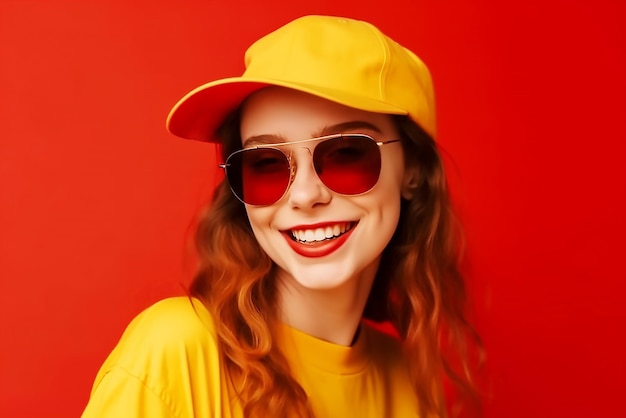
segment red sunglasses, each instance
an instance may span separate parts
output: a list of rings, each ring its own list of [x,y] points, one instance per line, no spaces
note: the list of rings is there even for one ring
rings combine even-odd
[[[249,205],[260,206],[270,205],[280,200],[289,188],[294,178],[296,170],[295,161],[292,161],[292,152],[286,153],[279,148],[283,146],[318,141],[312,152],[313,163],[316,174],[324,185],[334,192],[343,195],[358,195],[368,192],[376,185],[381,171],[381,155],[379,146],[400,141],[399,139],[380,142],[365,134],[335,134],[305,140],[270,144],[243,149],[232,153],[220,167],[224,169],[232,192],[241,201]]]

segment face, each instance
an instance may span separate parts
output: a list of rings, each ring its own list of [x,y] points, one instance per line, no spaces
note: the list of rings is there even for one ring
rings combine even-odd
[[[295,174],[288,190],[275,203],[264,206],[245,206],[254,234],[260,245],[278,267],[279,279],[290,286],[302,289],[336,289],[349,285],[370,286],[377,269],[381,254],[391,238],[398,223],[403,186],[407,183],[402,147],[399,141],[379,147],[381,154],[381,169],[378,181],[371,190],[359,195],[343,195],[335,192],[324,184],[315,172],[312,155],[319,141],[308,141],[277,147],[291,157],[291,164],[295,166]],[[325,135],[353,133],[366,134],[378,141],[396,140],[400,137],[389,115],[371,113],[347,107],[304,93],[278,87],[270,87],[261,90],[249,97],[243,109],[240,128],[243,148],[268,144],[305,140]]]

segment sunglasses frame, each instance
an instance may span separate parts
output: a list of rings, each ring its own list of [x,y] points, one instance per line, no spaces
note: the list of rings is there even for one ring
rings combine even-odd
[[[266,144],[243,148],[232,153],[227,157],[224,163],[218,164],[218,167],[224,170],[225,177],[233,194],[238,200],[247,205],[256,207],[269,206],[281,200],[290,188],[294,179],[297,167],[292,161],[293,150],[286,154],[280,147],[317,141],[321,143],[330,140],[349,137],[348,138],[356,137],[365,138],[371,141],[379,147],[392,143],[401,142],[401,139],[396,139],[384,141],[378,141],[370,135],[359,133],[339,133],[301,140]],[[238,196],[237,192],[234,190],[228,177],[229,160],[236,155],[248,151],[258,149],[274,149],[280,152],[286,157],[290,173],[290,177],[286,187],[281,196],[271,203],[263,204],[251,204],[246,202]],[[319,176],[316,171],[316,174],[323,185],[334,193],[344,196],[356,196],[364,194],[370,191],[377,183],[364,192],[352,194],[345,194],[337,192],[327,185]],[[315,150],[307,148],[313,158]]]

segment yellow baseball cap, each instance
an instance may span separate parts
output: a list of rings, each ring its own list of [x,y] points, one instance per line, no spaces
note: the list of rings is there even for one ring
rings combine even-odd
[[[200,86],[190,92],[177,102],[169,113],[166,124],[168,130],[175,135],[184,138],[214,142],[218,142],[215,132],[227,115],[238,107],[248,95],[266,86],[282,86],[314,95],[350,107],[377,113],[407,115],[435,139],[436,135],[435,101],[431,76],[425,64],[412,52],[391,39],[370,23],[347,18],[312,15],[296,19],[254,42],[245,53],[245,70],[242,76],[216,80]]]

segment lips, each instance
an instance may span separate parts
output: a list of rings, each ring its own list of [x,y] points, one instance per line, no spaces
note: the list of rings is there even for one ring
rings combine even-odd
[[[330,254],[339,249],[347,240],[353,231],[356,224],[355,222],[339,222],[298,227],[284,232],[284,234],[290,247],[298,254],[305,257],[322,257]]]

